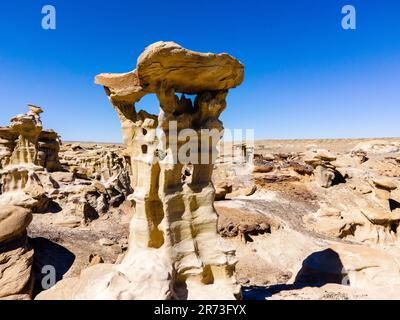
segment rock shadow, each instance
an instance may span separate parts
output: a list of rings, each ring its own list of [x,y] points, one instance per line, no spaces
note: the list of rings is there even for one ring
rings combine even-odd
[[[48,211],[51,213],[58,213],[62,211],[62,208],[59,203],[55,202],[56,201],[51,201],[49,205]]]
[[[308,287],[321,287],[329,283],[333,283],[347,285],[351,285],[347,277],[347,273],[342,263],[338,254],[333,249],[325,249],[325,250],[312,253],[302,262],[302,267],[296,276],[293,284],[280,284],[264,287],[251,286],[242,288],[243,300],[264,300],[273,295],[283,291],[296,290]]]
[[[389,199],[389,202],[390,210],[393,211],[397,209],[400,209],[400,203],[397,201],[393,199]]]
[[[43,288],[42,282],[49,283],[51,275],[51,268],[54,270],[55,282],[62,280],[63,276],[69,271],[75,260],[75,255],[70,251],[64,247],[56,243],[44,238],[39,237],[30,240],[35,252],[33,266],[33,271],[35,278],[33,296],[35,296],[46,289]]]
[[[174,283],[174,289],[175,295],[173,298],[173,300],[179,300],[179,301],[188,299],[188,289],[186,283],[183,281],[178,281]]]
[[[334,185],[345,184],[346,182],[346,178],[339,172],[335,172],[335,177],[332,182],[333,187]]]

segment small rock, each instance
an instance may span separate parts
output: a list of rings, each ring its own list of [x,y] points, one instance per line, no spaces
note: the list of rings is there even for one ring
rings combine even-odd
[[[102,246],[113,246],[115,243],[111,240],[104,238],[103,238],[99,240],[99,244]]]
[[[386,179],[373,179],[372,182],[375,187],[388,190],[391,191],[397,189],[397,185],[391,181]]]
[[[123,253],[122,247],[118,244],[112,244],[114,245],[110,245],[112,246],[110,247],[114,254],[118,254],[118,255]]]
[[[60,227],[71,228],[76,228],[80,226],[82,221],[81,219],[74,217],[67,217],[69,218],[62,219],[54,222],[54,224],[60,226]]]
[[[104,261],[102,257],[96,254],[91,254],[89,257],[89,266],[93,266],[99,264],[104,263]]]

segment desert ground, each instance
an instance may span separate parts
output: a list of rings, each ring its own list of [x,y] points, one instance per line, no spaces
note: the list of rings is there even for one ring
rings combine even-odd
[[[233,147],[228,142],[215,167],[213,178],[217,193],[214,205],[218,214],[218,232],[236,251],[237,260],[235,278],[241,284],[243,299],[398,299],[400,295],[400,247],[397,232],[400,219],[400,191],[393,186],[399,186],[400,172],[400,138],[381,139],[291,140],[274,140],[256,141],[254,149],[247,148],[248,155],[242,154],[241,144],[234,144],[238,153],[233,159],[228,153]],[[59,154],[60,171],[50,173],[51,181],[57,186],[46,186],[40,206],[48,207],[34,214],[27,231],[34,254],[32,270],[35,281],[32,298],[42,291],[43,265],[56,265],[57,280],[77,277],[86,267],[104,263],[117,263],[122,260],[128,246],[129,224],[136,211],[127,197],[131,191],[128,180],[124,179],[130,172],[124,158],[125,147],[121,144],[107,144],[88,142],[61,142]],[[391,194],[382,200],[381,191]]]
[[[214,177],[217,193],[216,209],[219,216],[218,231],[235,249],[238,260],[236,267],[236,278],[241,285],[244,299],[351,299],[400,298],[396,287],[400,285],[400,248],[397,233],[400,216],[400,194],[397,189],[392,191],[390,199],[385,203],[375,194],[377,189],[374,179],[383,180],[398,185],[400,177],[400,139],[386,139],[290,140],[255,141],[254,163],[249,163],[239,156],[236,163],[218,163],[215,168]],[[27,233],[32,239],[37,257],[33,268],[39,273],[37,279],[41,279],[41,266],[53,262],[63,264],[64,278],[76,276],[86,267],[94,263],[108,262],[113,263],[121,260],[127,247],[130,221],[134,210],[127,200],[120,205],[106,212],[98,212],[97,218],[86,217],[84,212],[71,212],[67,205],[61,211],[35,214]],[[64,186],[80,186],[91,181],[89,176],[76,177],[70,173],[84,172],[88,163],[102,163],[102,158],[111,153],[120,158],[124,148],[121,144],[63,143],[60,153],[60,163],[70,170],[62,175],[69,177]],[[330,184],[317,174],[306,157],[307,153],[318,159],[327,159],[337,175],[343,176],[343,180]],[[370,210],[380,218],[370,217],[362,210]]]

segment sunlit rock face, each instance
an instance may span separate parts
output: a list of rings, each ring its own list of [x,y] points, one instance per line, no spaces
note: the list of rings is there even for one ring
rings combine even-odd
[[[32,219],[32,215],[29,210],[18,207],[8,205],[0,206],[0,299],[21,300],[30,299],[32,295],[33,283],[32,271],[33,255],[33,250],[27,241],[26,230]]]
[[[58,171],[60,168],[59,152],[60,150],[60,142],[58,134],[52,130],[43,130],[39,137],[37,149],[37,156],[36,163],[51,172]]]
[[[102,74],[96,77],[96,83],[104,86],[106,92],[121,121],[124,141],[127,149],[125,153],[130,160],[133,194],[129,197],[136,209],[131,223],[129,249],[123,261],[117,265],[105,265],[88,269],[78,279],[65,281],[40,295],[38,299],[50,299],[63,297],[83,299],[237,299],[240,289],[233,277],[236,260],[234,250],[227,246],[217,232],[217,217],[214,205],[215,190],[211,180],[214,165],[216,145],[222,135],[223,125],[218,116],[225,110],[228,90],[241,84],[244,77],[244,67],[239,61],[227,54],[198,53],[185,49],[173,42],[158,42],[145,49],[139,58],[136,70],[123,74]],[[160,105],[160,112],[158,116],[135,110],[135,104],[146,94],[156,94]],[[175,137],[190,128],[196,142],[181,141]],[[203,141],[202,132],[207,129],[216,131],[216,138]],[[178,154],[181,149],[191,154],[191,161],[182,161]],[[193,100],[186,98],[185,94],[195,95]],[[158,128],[161,134],[155,134]]]
[[[56,171],[60,169],[60,165],[58,157],[58,153],[60,148],[60,142],[58,134],[52,130],[43,130],[40,114],[44,111],[40,108],[29,104],[29,111],[25,114],[18,115],[12,118],[9,126],[0,128],[0,169],[8,165],[20,165],[29,164],[41,166],[49,171]]]
[[[58,154],[60,142],[57,133],[51,130],[44,130],[40,119],[40,115],[43,111],[42,109],[33,105],[29,105],[29,109],[27,113],[18,115],[12,118],[8,127],[0,128],[0,204],[11,204],[15,205],[38,212],[46,210],[50,200],[45,191],[41,177],[47,172],[55,171],[61,168],[58,157]]]
[[[42,130],[42,125],[39,114],[43,111],[39,108],[35,107],[30,107],[29,111],[25,114],[19,115],[11,119],[11,123],[10,128],[17,136],[15,146],[10,159],[10,164],[34,164],[37,162],[38,144],[39,136]]]

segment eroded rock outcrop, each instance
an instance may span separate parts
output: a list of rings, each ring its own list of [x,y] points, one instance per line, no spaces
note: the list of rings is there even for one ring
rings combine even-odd
[[[28,113],[19,115],[11,119],[11,126],[0,128],[0,204],[13,204],[30,210],[34,213],[43,213],[53,210],[63,212],[55,223],[68,227],[75,227],[95,219],[107,212],[112,208],[116,208],[124,202],[128,195],[132,193],[129,162],[118,148],[110,149],[90,147],[83,147],[78,144],[67,144],[62,147],[58,134],[52,130],[43,130],[40,114],[44,111],[40,108],[30,104]]]
[[[137,68],[128,74],[103,74],[96,77],[96,83],[104,86],[112,104],[120,118],[123,130],[124,142],[127,146],[127,154],[131,160],[132,178],[134,193],[128,198],[133,201],[136,213],[132,219],[128,252],[122,262],[116,265],[101,264],[85,270],[78,279],[65,281],[40,295],[40,299],[65,297],[79,299],[93,298],[99,299],[234,299],[240,293],[233,276],[236,261],[233,250],[227,246],[217,232],[217,216],[213,205],[215,190],[211,181],[215,158],[215,148],[224,127],[218,118],[225,108],[228,90],[242,84],[244,66],[235,59],[226,54],[203,54],[187,50],[172,42],[158,42],[147,48],[138,60]],[[158,117],[135,109],[135,105],[145,94],[156,94],[160,104],[160,113]],[[176,137],[187,129],[197,138],[195,143]],[[215,140],[208,136],[206,144],[201,138],[202,130],[214,130]],[[181,161],[178,152],[183,149],[192,156],[190,161]],[[194,101],[186,98],[184,94],[196,94]],[[156,127],[161,128],[161,138],[156,135]]]
[[[43,183],[44,176],[49,172],[60,169],[60,164],[58,158],[58,153],[60,141],[58,135],[52,130],[47,131],[43,130],[39,114],[43,112],[41,108],[29,104],[29,111],[25,114],[21,114],[11,119],[11,124],[7,127],[1,128],[0,133],[1,140],[0,169],[0,203],[5,204],[12,204],[26,208],[38,212],[46,210],[50,200],[45,191]]]
[[[394,243],[398,241],[398,228],[400,221],[400,212],[396,192],[398,185],[398,180],[392,177],[380,176],[375,163],[368,164],[353,153],[335,162],[335,169],[328,167],[324,170],[336,170],[331,172],[337,177],[341,177],[344,183],[332,184],[328,193],[316,190],[319,198],[323,198],[320,209],[313,214],[305,216],[303,220],[308,226],[318,232],[338,238],[368,243]],[[360,155],[367,158],[366,154]]]
[[[60,159],[62,166],[71,174],[64,174],[63,178],[59,173],[57,179],[61,179],[60,184],[65,184],[65,195],[74,193],[67,187],[73,182],[80,181],[82,185],[87,184],[90,180],[106,201],[108,207],[119,207],[133,191],[131,185],[131,177],[130,158],[124,154],[123,146],[107,146],[97,145],[93,146],[76,144],[66,144],[61,148]],[[98,215],[104,211],[99,210]],[[98,201],[102,202],[102,197]],[[67,203],[72,203],[68,199]]]
[[[29,105],[29,111],[25,114],[18,115],[11,119],[11,124],[7,127],[0,128],[0,168],[10,165],[33,164],[41,166],[50,171],[54,171],[60,169],[60,165],[58,159],[58,152],[60,143],[58,135],[53,130],[43,130],[42,123],[40,119],[40,115],[43,111],[42,109],[33,105]]]
[[[312,166],[314,169],[314,176],[316,183],[320,186],[324,188],[329,188],[334,184],[334,180],[338,178],[341,174],[336,170],[336,166],[332,162],[336,161],[336,157],[327,151],[325,150],[318,150],[309,157],[305,159],[305,163]]]
[[[32,215],[30,211],[19,207],[5,205],[0,207],[0,299],[10,299],[15,300],[30,299],[31,297],[33,286],[32,272],[33,250],[27,241],[26,230],[32,219]]]

